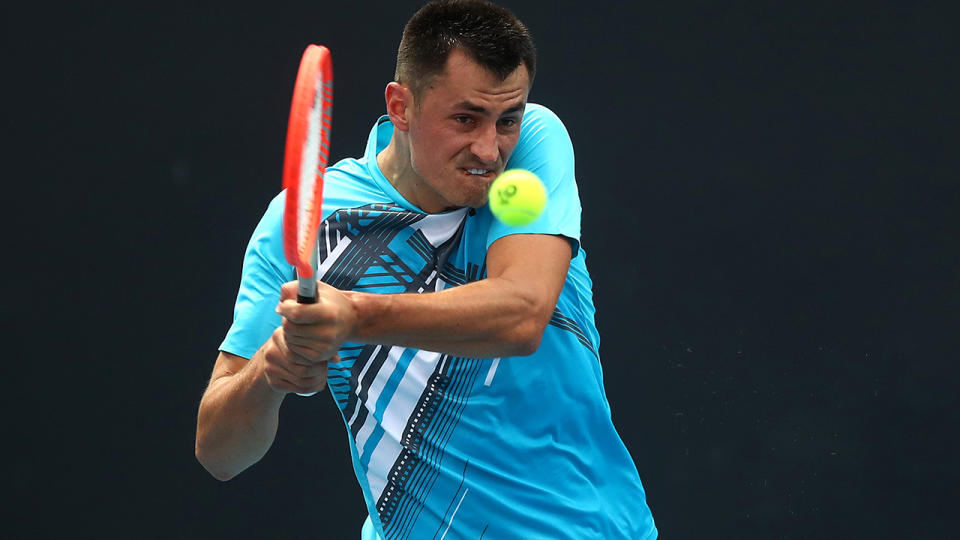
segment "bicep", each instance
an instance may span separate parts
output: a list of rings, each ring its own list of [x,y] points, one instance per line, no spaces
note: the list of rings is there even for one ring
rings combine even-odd
[[[490,247],[487,254],[487,277],[508,280],[547,318],[551,315],[563,288],[569,267],[571,256],[571,243],[565,236],[538,234],[513,234],[498,239]]]
[[[249,360],[243,357],[223,351],[221,351],[216,360],[210,379],[210,387],[219,379],[237,374],[241,370],[242,370]]]

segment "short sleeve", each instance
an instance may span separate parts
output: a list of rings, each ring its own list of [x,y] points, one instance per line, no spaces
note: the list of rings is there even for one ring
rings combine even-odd
[[[536,104],[529,104],[525,112],[519,141],[507,165],[507,169],[517,168],[530,170],[542,180],[548,193],[546,209],[534,223],[523,226],[508,226],[494,219],[487,238],[487,248],[500,238],[512,234],[542,234],[561,235],[570,239],[573,248],[572,255],[576,256],[579,249],[581,207],[574,169],[574,152],[570,137],[563,123],[551,110]]]
[[[281,323],[281,318],[275,311],[279,299],[282,284],[293,279],[294,273],[291,265],[286,262],[283,252],[282,237],[283,192],[271,202],[252,235],[244,256],[240,286],[235,306],[232,324],[219,350],[250,359]]]

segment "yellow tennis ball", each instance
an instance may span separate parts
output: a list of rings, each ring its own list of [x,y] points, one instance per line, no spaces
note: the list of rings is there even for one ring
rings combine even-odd
[[[489,194],[489,206],[495,217],[505,224],[512,226],[520,226],[532,223],[538,219],[547,202],[547,194],[544,186],[538,177],[532,172],[522,169],[512,169],[504,172],[492,183]]]

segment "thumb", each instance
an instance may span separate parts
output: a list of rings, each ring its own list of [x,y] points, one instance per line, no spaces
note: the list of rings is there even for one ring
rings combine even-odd
[[[284,283],[281,288],[281,301],[288,300],[296,300],[299,282],[295,280],[296,281],[292,281]]]
[[[318,291],[327,291],[344,292],[320,280],[319,279],[317,283],[318,287]]]

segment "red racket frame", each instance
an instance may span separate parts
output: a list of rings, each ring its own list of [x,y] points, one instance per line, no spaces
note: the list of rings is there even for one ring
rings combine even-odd
[[[301,282],[301,293],[309,291],[304,291],[304,281],[308,279],[312,281],[313,294],[308,296],[316,297],[316,271],[317,231],[322,215],[323,180],[329,156],[333,90],[333,74],[331,54],[326,47],[311,44],[304,51],[298,71],[292,100],[288,125],[283,176],[283,187],[286,191],[283,230],[284,250],[287,261],[295,266]],[[320,135],[318,143],[316,181],[311,200],[302,200],[299,188],[304,148],[306,144],[311,112],[316,101],[321,108],[320,119]],[[302,205],[309,205],[311,210],[307,215],[307,223],[301,223],[299,211]],[[317,92],[321,93],[317,101]]]

